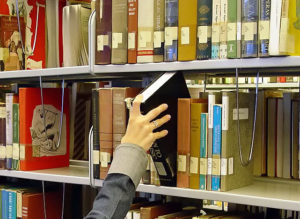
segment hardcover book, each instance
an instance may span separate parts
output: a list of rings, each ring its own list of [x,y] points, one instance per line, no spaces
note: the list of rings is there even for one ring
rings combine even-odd
[[[100,139],[99,124],[99,90],[95,90],[92,90],[92,114],[93,134],[93,170],[94,178],[96,179],[100,179],[100,142],[99,137]]]
[[[260,0],[259,3],[259,18],[258,25],[259,23],[258,30],[258,41],[259,45],[258,56],[261,57],[269,56],[269,50],[270,30],[270,18],[271,4],[271,0]]]
[[[69,165],[69,94],[67,88],[64,92],[63,109],[63,115],[61,118],[62,103],[58,97],[62,97],[62,90],[59,88],[43,88],[43,101],[44,105],[42,105],[41,96],[41,90],[38,88],[19,88],[19,95],[20,119],[20,170],[24,171],[51,168],[63,167]]]
[[[12,120],[13,124],[13,131],[12,135],[13,135],[12,141],[13,145],[13,156],[12,165],[12,169],[17,170],[19,169],[20,152],[19,135],[19,103],[14,103],[13,106]]]
[[[241,0],[228,0],[227,8],[228,8],[227,38],[227,57],[230,58],[240,58],[241,52],[240,37],[238,37],[241,33],[240,27],[238,30],[238,25],[240,25],[241,20]]]
[[[279,50],[280,44],[280,34],[281,18],[282,4],[282,0],[273,0],[271,1],[270,18],[270,30],[269,49],[269,54],[273,56],[274,56],[283,55],[281,54],[280,53],[280,48]]]
[[[178,42],[178,0],[165,0],[165,40],[164,57],[164,61],[169,62],[173,61],[177,61],[178,52],[177,48]]]
[[[112,1],[110,0],[97,0],[96,3],[96,45],[95,60],[95,64],[110,64],[111,62],[111,50],[112,26]]]
[[[164,33],[165,25],[165,0],[154,0],[154,62],[163,62],[164,60],[164,51],[165,31]]]
[[[128,63],[136,63],[137,61],[137,40],[138,34],[137,36],[138,30],[138,0],[128,0]]]
[[[6,159],[6,146],[5,148],[6,140],[6,112],[5,103],[0,103],[0,169],[5,169]]]
[[[154,108],[158,106],[163,103],[168,103],[168,108],[163,114],[170,114],[172,119],[161,127],[154,131],[168,130],[168,134],[166,137],[159,139],[154,143],[150,149],[150,152],[159,176],[161,185],[168,186],[176,186],[176,179],[177,167],[176,163],[177,153],[177,104],[178,98],[189,98],[189,93],[182,73],[180,72],[176,73],[172,72],[165,73],[149,85],[145,90],[140,93],[143,94],[143,101],[141,106],[141,110],[143,114],[145,114]]]
[[[199,189],[202,190],[206,190],[207,186],[207,144],[208,126],[208,113],[201,113],[201,117],[200,130],[201,128],[200,135],[200,163],[199,161],[200,169],[200,185]]]
[[[222,59],[227,58],[227,32],[228,14],[228,0],[221,0],[220,15],[220,58]]]
[[[288,22],[284,22],[287,23],[288,23],[289,28],[288,29],[288,39],[285,41],[288,45],[288,54],[294,56],[299,56],[300,54],[300,18],[300,2],[298,1],[288,1]]]
[[[211,58],[214,59],[219,59],[220,57],[220,25],[221,17],[220,19],[221,13],[221,0],[213,0],[212,7],[212,41]]]

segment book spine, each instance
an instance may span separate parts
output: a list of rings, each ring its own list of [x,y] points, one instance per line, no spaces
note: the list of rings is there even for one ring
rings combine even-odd
[[[13,198],[13,193],[12,191],[8,191],[8,218],[10,218],[8,219],[13,218],[13,205],[14,207]]]
[[[211,36],[212,32],[211,28],[212,24],[212,1],[210,0],[198,0],[197,21],[198,28],[197,31],[197,58],[198,60],[209,59],[211,58]]]
[[[283,107],[284,105],[283,112],[283,142],[285,146],[284,145],[283,154],[283,161],[284,159],[283,166],[283,178],[291,178],[290,172],[290,168],[291,162],[290,163],[291,157],[291,137],[290,132],[291,134],[292,114],[292,104],[291,93],[284,93],[283,96]]]
[[[127,0],[112,0],[112,43],[111,60],[112,64],[123,64],[127,63],[127,42],[128,44],[127,20],[128,16],[127,15],[128,9],[127,4]]]
[[[2,217],[3,219],[7,219],[8,217],[8,191],[4,190],[2,190]]]
[[[13,152],[12,139],[13,136],[12,135],[13,130],[12,123],[12,113],[13,99],[13,95],[12,93],[8,93],[7,95],[6,93],[6,169],[10,170],[11,168],[12,170],[12,156]]]
[[[128,63],[136,63],[137,61],[137,43],[138,23],[138,0],[128,0]]]
[[[0,169],[5,169],[5,162],[6,154],[5,139],[5,112],[5,104],[1,104],[0,107]]]
[[[258,12],[258,0],[242,0],[242,56],[243,58],[250,57],[257,57],[258,50],[257,33]]]
[[[237,9],[237,1],[239,0],[228,0],[228,4],[227,6],[228,10],[228,14],[227,33],[227,57],[230,58],[238,58],[237,49]]]
[[[163,62],[164,60],[164,40],[165,34],[164,29],[165,25],[164,21],[165,17],[165,0],[154,0],[154,62]]]
[[[209,94],[208,97],[208,129],[207,148],[207,190],[211,190],[212,182],[212,176],[211,178],[212,172],[212,159],[213,141],[213,107],[215,103],[215,95],[213,94]]]
[[[221,153],[221,148],[222,136],[221,132],[222,126],[222,106],[218,105],[214,105],[213,112],[214,110],[213,121],[213,151],[212,170],[212,191],[220,191],[220,171],[221,167],[220,163]]]
[[[110,64],[111,62],[111,44],[112,22],[112,1],[110,0],[97,0],[96,5],[96,43],[97,43],[95,55],[95,64]]]
[[[275,56],[276,56],[280,55],[279,50],[279,44],[280,38],[279,40],[280,34],[280,26],[281,16],[282,4],[282,0],[272,0],[271,4],[270,19],[270,33],[269,50],[269,54]]]
[[[169,62],[173,61],[177,61],[178,52],[177,48],[178,42],[178,0],[165,0],[165,40],[164,57],[164,61]]]
[[[100,171],[100,160],[99,162],[100,156],[100,149],[99,134],[100,136],[99,129],[99,90],[93,90],[92,93],[92,114],[93,134],[93,168],[94,178],[96,179],[100,179],[100,175],[99,177]]]
[[[178,23],[179,29],[178,36],[179,34],[178,43],[178,60],[181,61],[188,61],[195,60],[196,58],[196,42],[197,20],[197,0],[191,0],[187,1],[183,0],[179,0],[178,5]]]
[[[228,6],[228,0],[221,0],[220,11],[220,58],[222,59],[226,59],[227,57],[227,32],[228,14],[228,9],[227,4]]]
[[[241,42],[242,36],[242,21],[241,23],[242,15],[242,0],[237,0],[237,39],[236,37],[237,41],[237,58],[241,58],[242,46],[242,40]]]
[[[200,185],[199,189],[202,190],[206,190],[206,185],[207,167],[207,131],[208,125],[207,127],[208,114],[206,113],[201,113],[201,120],[200,143]]]
[[[19,105],[18,103],[14,103],[13,106],[13,167],[11,167],[15,170],[18,170],[19,168],[19,159],[20,159],[19,155],[20,151],[19,146]]]
[[[229,120],[229,96],[224,92],[222,95],[222,131],[221,136],[222,134],[221,145],[221,187],[221,191],[226,191],[228,178],[228,162],[230,150],[231,149],[227,148],[231,146],[228,144]]]
[[[144,63],[153,62],[153,52],[154,54],[153,47],[153,43],[154,21],[154,0],[139,0],[138,9],[139,13],[138,14],[138,43],[137,58],[137,62],[140,63]]]
[[[269,50],[270,30],[270,16],[271,4],[271,0],[260,0],[259,3],[259,20],[258,37],[259,47],[258,56],[261,57],[269,56]]]
[[[212,40],[211,57],[212,59],[216,59],[220,58],[220,24],[221,6],[221,0],[213,0],[212,19]]]
[[[288,53],[288,49],[287,47],[288,43],[289,21],[288,14],[289,16],[289,0],[282,0],[282,6],[281,15],[280,28],[279,45],[279,53],[285,55]]]

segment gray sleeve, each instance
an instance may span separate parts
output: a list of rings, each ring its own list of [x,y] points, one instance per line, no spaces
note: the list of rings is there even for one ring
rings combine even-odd
[[[133,181],[135,188],[139,185],[140,180],[146,169],[148,160],[147,155],[145,151],[142,147],[132,144],[120,144],[116,149],[114,153],[113,160],[113,161],[109,170],[108,174],[117,173],[123,174],[129,176],[129,178]]]

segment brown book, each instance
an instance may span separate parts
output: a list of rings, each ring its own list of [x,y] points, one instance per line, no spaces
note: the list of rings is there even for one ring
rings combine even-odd
[[[275,162],[276,162],[275,158],[276,138],[276,124],[277,116],[276,118],[277,110],[277,98],[268,98],[268,105],[267,114],[268,119],[267,124],[267,175],[270,177],[275,177]]]
[[[128,0],[128,63],[132,63],[133,64],[137,62],[137,47],[138,19],[138,0]]]
[[[128,38],[127,25],[127,14],[128,10],[127,5],[127,0],[112,0],[112,49],[111,60],[112,64],[123,64],[127,63],[127,42]]]
[[[184,61],[195,60],[196,58],[196,53],[197,19],[197,0],[188,0],[190,1],[183,0],[179,0],[178,3],[178,26],[179,24],[178,34],[179,38],[178,39],[178,60],[180,61]]]
[[[114,87],[116,88],[112,88],[113,107],[113,148],[114,148],[120,144],[121,140],[124,135],[126,131],[128,114],[128,110],[126,108],[124,100],[127,98],[131,97],[132,98],[136,96],[141,90],[140,88],[130,88],[128,87],[120,88]]]
[[[165,1],[163,0],[154,0],[154,56],[153,61],[156,62],[163,62],[164,60],[164,38],[165,32],[164,34],[165,10]]]
[[[141,214],[141,219],[152,219],[156,218],[161,215],[163,215],[169,213],[175,212],[179,210],[181,210],[180,205],[176,203],[167,203],[169,204],[162,205],[158,205],[147,207],[142,207],[140,208]]]
[[[112,97],[113,91],[112,93],[112,88],[100,88],[99,91],[99,116],[100,144],[100,179],[104,179],[106,176],[111,162],[113,149],[113,125],[112,120],[113,108]]]
[[[97,0],[96,3],[96,45],[95,60],[95,64],[110,64],[111,62],[111,43],[112,21],[112,1],[110,0]],[[102,4],[99,3],[101,2]]]
[[[295,179],[299,179],[299,163],[298,159],[299,149],[299,109],[300,111],[299,105],[299,101],[297,100],[293,100],[292,103],[292,135],[291,154],[291,177]]]

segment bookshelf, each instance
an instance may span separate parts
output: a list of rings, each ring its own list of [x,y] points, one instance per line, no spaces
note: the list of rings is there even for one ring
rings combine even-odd
[[[292,88],[294,89],[299,88],[299,83],[297,82],[293,82],[291,83],[266,83],[258,84],[258,88],[263,88],[261,89],[268,88],[276,88],[281,89],[288,88]],[[233,84],[207,84],[206,87],[206,89],[235,89],[237,85]],[[239,84],[239,89],[254,89],[256,88],[256,84]],[[197,88],[204,89],[204,85],[200,85],[196,84],[194,85],[188,85],[189,88]]]
[[[279,68],[300,69],[300,57],[278,57],[264,58],[242,59],[206,60],[200,61],[160,63],[138,64],[114,65],[94,65],[94,54],[95,40],[94,34],[95,30],[95,16],[91,16],[90,25],[93,24],[90,28],[89,46],[90,56],[90,66],[83,66],[45,69],[27,71],[22,71],[0,72],[0,80],[10,80],[21,79],[32,80],[40,76],[55,80],[64,78],[83,79],[103,78],[109,75],[118,77],[122,75],[130,76],[130,73],[143,73],[154,72],[177,71],[196,71],[208,70],[243,69],[262,70]],[[207,199],[225,201],[235,203],[300,211],[300,181],[282,180],[274,179],[255,178],[254,184],[227,192],[218,192],[176,188],[141,184],[136,191],[158,194],[199,199]],[[86,185],[90,185],[89,171],[92,171],[87,162],[71,162],[69,168],[61,168],[33,171],[16,171],[0,170],[0,176],[12,177],[37,180]],[[259,88],[299,88],[299,83],[275,83],[273,84],[260,84]],[[236,85],[207,85],[207,88],[216,89],[234,89]],[[239,88],[255,88],[254,84],[246,84],[244,85],[239,85]],[[103,186],[103,180],[95,180],[95,185],[99,187]],[[196,86],[196,88],[205,87],[202,85]],[[279,69],[278,72],[283,72]]]

